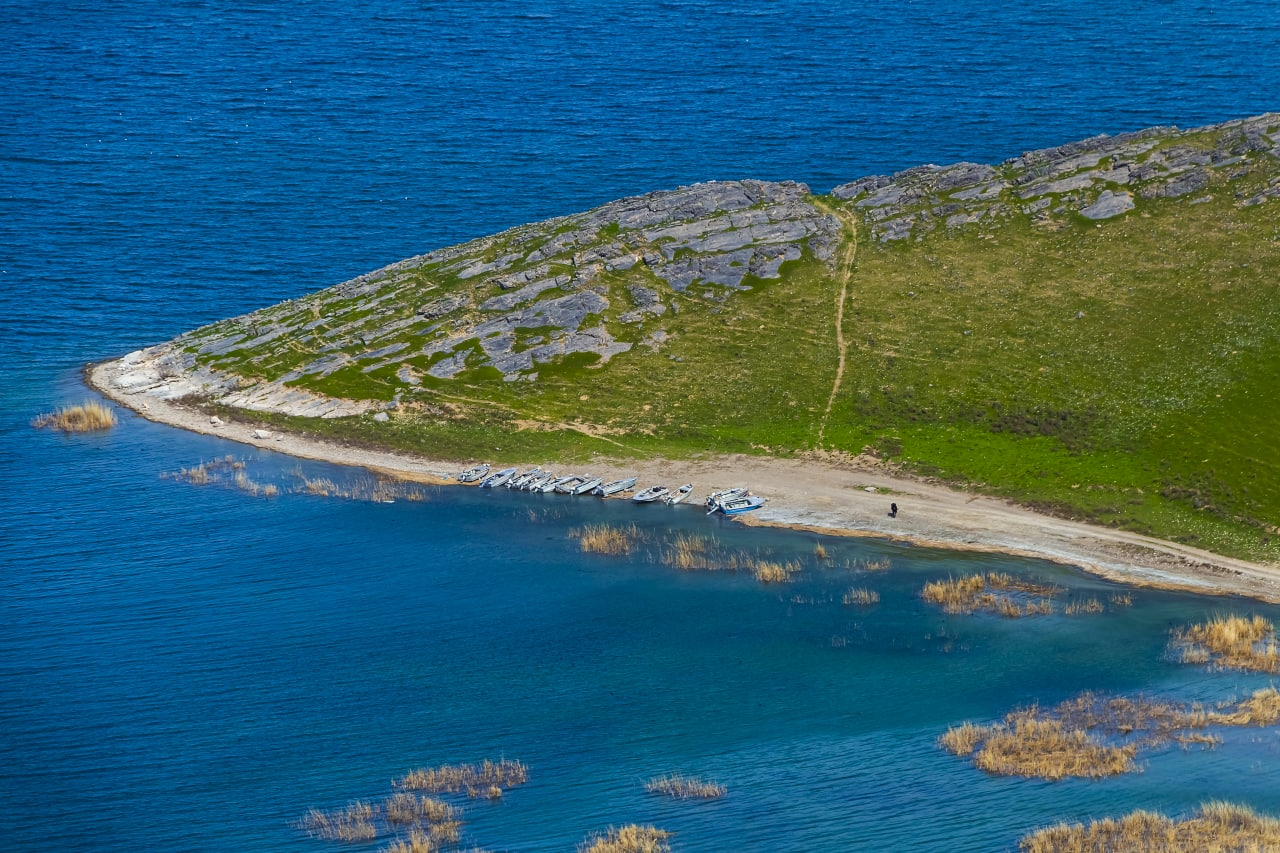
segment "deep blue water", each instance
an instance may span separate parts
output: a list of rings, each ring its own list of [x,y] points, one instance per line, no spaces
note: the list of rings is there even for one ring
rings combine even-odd
[[[408,3],[0,3],[0,596],[0,846],[13,850],[321,850],[289,825],[306,810],[386,794],[388,779],[413,767],[507,755],[530,765],[532,781],[499,803],[468,806],[467,841],[494,850],[569,850],[591,830],[641,820],[672,829],[677,850],[1002,850],[1035,825],[1144,807],[1178,811],[1215,796],[1277,810],[1277,732],[1233,733],[1213,752],[1157,752],[1140,775],[1097,783],[989,779],[932,744],[948,725],[1092,688],[1217,699],[1261,684],[1256,678],[1182,668],[1163,656],[1169,627],[1235,607],[1278,617],[1276,608],[1140,591],[1133,608],[1095,618],[1024,623],[938,616],[915,597],[924,580],[993,565],[1047,577],[1081,595],[1110,589],[1067,568],[862,542],[827,542],[841,560],[888,555],[893,571],[856,581],[881,592],[879,607],[856,613],[837,603],[849,580],[811,569],[783,592],[735,574],[680,574],[647,559],[583,558],[566,533],[583,522],[638,519],[655,538],[682,527],[811,562],[812,538],[712,525],[695,510],[638,516],[630,508],[443,489],[423,503],[374,504],[288,495],[269,501],[217,486],[198,488],[159,475],[228,453],[246,457],[253,476],[288,484],[296,467],[313,476],[358,477],[150,424],[127,414],[111,434],[67,438],[28,427],[36,412],[86,398],[79,366],[337,282],[412,254],[632,194],[710,178],[797,178],[816,189],[925,162],[998,161],[1027,149],[1158,124],[1197,125],[1274,110],[1280,85],[1280,9],[1274,2],[813,3]],[[717,777],[731,789],[724,801],[699,805],[649,799],[640,782],[675,769]]]

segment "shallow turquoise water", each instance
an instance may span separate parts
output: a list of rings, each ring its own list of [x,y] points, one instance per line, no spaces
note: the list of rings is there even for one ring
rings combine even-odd
[[[698,513],[446,488],[423,503],[374,504],[288,495],[270,501],[160,476],[246,448],[149,424],[127,413],[109,435],[64,437],[28,427],[35,413],[86,397],[79,366],[340,281],[413,254],[623,196],[711,178],[800,179],[820,191],[864,175],[963,159],[993,163],[1031,148],[1159,124],[1191,126],[1274,110],[1280,83],[1280,19],[1272,2],[1126,4],[920,2],[856,9],[791,0],[771,4],[530,2],[517,11],[500,5],[385,2],[236,5],[185,0],[112,4],[1,2],[0,121],[0,845],[9,850],[323,850],[291,825],[304,811],[387,794],[389,779],[413,767],[507,756],[528,763],[532,780],[499,803],[468,804],[466,841],[492,850],[567,851],[593,830],[639,820],[666,826],[680,851],[1002,850],[1045,822],[1155,807],[1177,813],[1213,796],[1278,810],[1276,729],[1227,732],[1219,749],[1151,753],[1141,773],[1104,783],[989,779],[933,745],[946,726],[1096,689],[1216,701],[1266,684],[1266,679],[1178,666],[1164,655],[1169,629],[1226,610],[1280,614],[1246,602],[1137,591],[1134,607],[1097,617],[1026,620],[944,617],[917,599],[924,581],[983,568],[1031,574],[1086,596],[1114,588],[1066,567],[860,541],[823,540],[838,561],[889,557],[892,571],[852,579],[812,565],[813,536],[742,528]],[[632,561],[580,555],[568,531],[592,521],[635,522],[654,538],[691,530],[807,564],[794,585],[766,588],[744,574],[680,574],[639,553]],[[699,804],[655,800],[641,790],[645,778],[673,771],[710,775],[730,788],[723,801]],[[364,477],[255,451],[246,460],[254,478],[289,485],[296,468],[311,476]],[[881,604],[863,612],[838,603],[850,583],[878,590]]]

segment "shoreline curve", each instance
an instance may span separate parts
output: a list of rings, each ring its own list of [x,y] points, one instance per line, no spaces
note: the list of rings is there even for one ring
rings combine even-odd
[[[1250,562],[1143,535],[1044,515],[1003,500],[903,475],[872,459],[836,454],[811,453],[796,459],[725,454],[685,460],[602,458],[593,468],[601,475],[636,476],[648,482],[698,482],[698,494],[745,483],[770,501],[751,515],[737,517],[743,524],[776,527],[821,534],[876,538],[941,549],[1004,554],[1053,561],[1129,586],[1180,590],[1209,595],[1240,596],[1268,603],[1280,603],[1280,565]],[[255,426],[237,422],[214,425],[205,413],[154,393],[154,388],[125,389],[111,381],[123,371],[120,358],[85,366],[85,383],[107,398],[149,420],[303,458],[369,469],[399,478],[436,485],[449,484],[460,463],[426,459],[409,454],[353,447],[272,429],[269,439],[254,437]],[[891,500],[901,507],[896,519],[886,512]],[[531,460],[507,460],[507,464],[532,464]]]

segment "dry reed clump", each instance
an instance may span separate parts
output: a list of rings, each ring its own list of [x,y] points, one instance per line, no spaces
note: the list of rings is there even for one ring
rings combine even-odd
[[[1066,728],[1060,720],[1040,718],[1034,710],[1010,716],[1005,723],[988,732],[974,758],[975,765],[987,772],[999,775],[1023,776],[1057,780],[1067,777],[1098,778],[1121,774],[1132,770],[1137,747],[1131,744],[1121,747],[1107,745],[1083,730]]]
[[[454,793],[465,791],[472,797],[492,797],[491,790],[494,786],[504,790],[527,782],[527,767],[520,762],[504,759],[498,762],[486,760],[479,765],[463,764],[413,770],[404,776],[393,781],[394,787],[404,790],[413,790],[437,793],[447,792]]]
[[[1109,603],[1114,607],[1130,607],[1134,604],[1130,593],[1114,593],[1109,596]]]
[[[1204,730],[1210,726],[1265,726],[1280,721],[1280,691],[1273,687],[1256,691],[1241,702],[1224,702],[1211,711],[1197,704],[1185,705],[1142,697],[1109,697],[1087,691],[1047,711],[1035,707],[1010,713],[1003,721],[985,727],[966,722],[950,729],[939,738],[940,746],[955,755],[972,756],[976,766],[991,773],[1058,779],[1068,776],[1100,777],[1131,771],[1137,751],[1174,741],[1185,747],[1193,745],[1214,746],[1222,739]]]
[[[783,563],[765,560],[754,562],[752,568],[754,576],[758,581],[768,584],[789,582],[794,574],[800,571],[802,567],[799,562],[793,561]]]
[[[645,790],[650,793],[662,794],[680,799],[714,799],[724,796],[726,788],[718,783],[696,777],[688,777],[678,774],[671,774],[652,779],[645,783]]]
[[[1055,588],[1017,579],[1005,573],[987,572],[989,573],[926,583],[921,594],[925,601],[940,606],[948,613],[965,614],[981,611],[994,613],[1011,618],[1052,614],[1054,609],[1052,598],[1059,591]]]
[[[578,853],[668,853],[670,846],[667,840],[671,833],[649,826],[633,825],[617,828],[611,828],[602,833],[591,836],[578,846]]]
[[[367,841],[376,838],[377,830],[373,822],[375,810],[371,803],[357,800],[348,805],[345,809],[334,812],[325,812],[312,808],[300,822],[300,826],[313,837],[329,840],[335,840],[348,842]]]
[[[1176,821],[1159,814],[1140,810],[1121,818],[1070,824],[1062,823],[1030,833],[1019,841],[1019,848],[1026,853],[1072,853],[1088,851],[1139,850],[1154,853],[1200,853],[1204,851],[1259,851],[1280,849],[1280,820],[1257,814],[1246,807],[1222,802],[1204,803],[1191,817]]]
[[[870,606],[876,604],[880,601],[880,596],[878,592],[870,589],[854,587],[845,592],[842,598],[843,603],[847,605],[866,606]]]
[[[1064,608],[1065,615],[1093,614],[1102,613],[1105,609],[1101,602],[1096,598],[1092,598],[1074,600]]]
[[[865,559],[858,561],[857,568],[864,571],[875,572],[888,570],[891,566],[891,561],[887,558],[882,558],[877,560]]]
[[[35,428],[52,428],[69,433],[76,433],[109,429],[117,425],[117,419],[113,410],[100,402],[88,401],[81,404],[58,409],[53,412],[40,414],[31,422]]]
[[[570,538],[577,538],[581,552],[614,555],[630,554],[641,537],[639,529],[633,524],[626,527],[616,528],[606,524],[595,524],[572,530],[569,534]]]
[[[814,555],[817,560],[824,561],[828,559],[828,554],[827,550],[822,543],[815,543]]]
[[[1238,616],[1218,616],[1203,624],[1196,624],[1174,633],[1174,642],[1182,646],[1180,658],[1185,663],[1212,663],[1221,667],[1280,674],[1280,648],[1273,624],[1258,614],[1250,618]]]
[[[425,796],[418,797],[411,793],[401,792],[388,797],[381,806],[388,823],[400,825],[427,823],[442,823],[455,821],[457,813],[454,807],[440,800]]]
[[[440,848],[430,834],[419,829],[413,829],[407,838],[396,839],[384,849],[383,853],[435,853]]]

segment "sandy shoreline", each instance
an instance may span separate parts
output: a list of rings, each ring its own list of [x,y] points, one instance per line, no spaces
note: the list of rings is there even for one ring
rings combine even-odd
[[[1207,594],[1243,596],[1280,604],[1280,566],[1252,563],[1137,534],[1046,516],[996,499],[900,476],[864,458],[788,459],[732,455],[680,461],[602,459],[592,465],[592,474],[609,477],[637,476],[642,484],[663,483],[673,488],[691,480],[696,485],[691,502],[718,488],[747,485],[770,500],[762,509],[740,519],[746,524],[779,526],[828,534],[880,537],[936,547],[1034,557],[1077,566],[1089,572],[1129,585],[1181,589]],[[396,453],[356,448],[273,430],[269,438],[256,438],[254,426],[237,421],[215,426],[206,414],[155,395],[156,386],[127,390],[114,383],[122,371],[119,360],[89,366],[85,378],[96,391],[152,421],[225,438],[303,458],[368,468],[390,475],[430,483],[444,483],[465,465]],[[492,463],[530,467],[540,461],[494,458]],[[891,501],[901,509],[895,519],[887,515]]]

